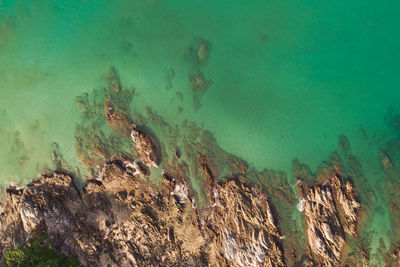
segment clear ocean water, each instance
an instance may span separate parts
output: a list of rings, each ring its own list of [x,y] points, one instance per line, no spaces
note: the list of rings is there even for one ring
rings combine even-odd
[[[361,162],[363,174],[371,185],[377,198],[376,216],[369,217],[369,224],[375,245],[381,237],[388,242],[391,231],[390,214],[385,196],[384,174],[377,151],[382,141],[398,137],[398,133],[383,120],[391,107],[396,113],[400,102],[399,55],[400,38],[398,34],[400,1],[266,1],[142,0],[97,0],[50,0],[0,0],[0,184],[6,187],[11,181],[25,183],[47,168],[51,168],[52,142],[57,142],[64,157],[71,165],[78,165],[75,149],[74,128],[81,115],[75,104],[75,97],[105,85],[104,79],[111,65],[116,68],[124,85],[136,89],[136,94],[132,104],[138,111],[150,107],[169,123],[178,124],[187,119],[211,131],[223,149],[245,160],[255,169],[271,168],[287,172],[291,183],[296,183],[292,173],[292,159],[297,158],[316,172],[320,163],[328,158],[331,153],[338,150],[338,137],[345,134],[351,144],[352,152]],[[205,39],[211,45],[208,63],[196,66],[184,55],[188,48],[198,39]],[[204,93],[197,95],[192,90],[188,75],[200,70],[212,83]]]

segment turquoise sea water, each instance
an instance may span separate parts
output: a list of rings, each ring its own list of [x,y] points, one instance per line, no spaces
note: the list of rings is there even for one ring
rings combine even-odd
[[[75,96],[105,86],[105,77],[111,65],[117,69],[124,85],[136,89],[132,105],[136,110],[143,111],[148,107],[162,116],[169,124],[179,124],[186,119],[204,127],[212,132],[223,149],[247,161],[249,165],[259,170],[267,167],[287,172],[291,184],[296,183],[292,173],[292,159],[297,158],[315,171],[321,162],[327,159],[332,152],[338,150],[338,139],[341,134],[347,136],[354,154],[361,163],[364,176],[371,185],[377,198],[376,215],[369,217],[369,228],[377,232],[372,237],[376,245],[380,237],[388,241],[391,230],[388,206],[385,195],[384,174],[377,151],[384,141],[398,137],[398,133],[383,119],[391,107],[396,113],[400,99],[399,82],[400,44],[398,14],[400,7],[399,1],[245,1],[187,1],[177,0],[109,1],[105,0],[37,1],[0,0],[0,183],[5,186],[11,181],[25,183],[46,168],[51,168],[52,143],[57,142],[64,157],[71,165],[78,165],[75,149],[74,128],[81,115],[75,104]],[[187,57],[187,49],[197,40],[206,40],[210,46],[210,55],[207,63],[196,65]],[[200,71],[213,83],[203,94],[193,92],[187,75]],[[194,104],[193,95],[200,103]]]

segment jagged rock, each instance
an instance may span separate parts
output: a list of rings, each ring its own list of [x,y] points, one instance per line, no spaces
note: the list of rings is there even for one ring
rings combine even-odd
[[[300,198],[298,209],[305,214],[306,229],[309,246],[312,252],[316,255],[322,258],[323,264],[330,266],[336,266],[340,262],[346,242],[345,239],[345,232],[353,236],[357,236],[356,228],[358,220],[360,205],[356,199],[353,186],[350,181],[346,181],[345,185],[343,186],[341,179],[338,175],[334,174],[331,179],[323,184],[315,184],[307,188],[303,188],[302,182],[298,181],[298,187]]]
[[[168,188],[170,192],[171,195],[175,196],[176,201],[181,204],[183,204],[189,199],[192,204],[194,204],[194,201],[189,194],[189,187],[186,181],[183,179],[179,177],[174,177],[167,172],[167,171],[163,170],[162,175],[163,180],[165,184]]]
[[[283,253],[279,245],[280,234],[275,223],[269,203],[266,197],[259,188],[255,188],[247,186],[236,179],[235,179],[216,184],[214,191],[214,197],[215,201],[212,215],[209,219],[212,226],[213,231],[217,233],[217,247],[226,258],[240,266],[285,266],[283,260]]]
[[[167,170],[162,171],[164,183],[156,187],[148,181],[146,173],[138,162],[125,159],[116,159],[104,165],[99,172],[99,175],[88,180],[82,190],[76,187],[73,178],[66,174],[58,172],[45,174],[23,188],[10,187],[8,191],[4,211],[0,216],[0,256],[7,247],[25,243],[33,235],[33,229],[47,232],[55,250],[61,253],[76,256],[83,266],[284,266],[282,252],[278,241],[280,236],[268,201],[260,189],[248,186],[236,179],[211,184],[214,197],[208,201],[214,205],[201,209],[197,208],[187,182],[183,178],[174,176]]]
[[[331,189],[328,187],[319,185],[308,189],[308,191],[305,196],[304,210],[303,211],[306,217],[306,227],[308,240],[311,250],[316,254],[323,258],[327,265],[332,265],[340,261],[342,248],[345,243],[344,236],[333,200]]]
[[[342,220],[342,224],[345,232],[354,237],[356,237],[357,233],[356,229],[359,218],[360,203],[357,201],[355,193],[353,184],[348,180],[346,181],[344,187],[341,179],[338,175],[333,175],[330,184],[331,182],[332,189],[334,193],[334,197],[337,204],[338,209],[343,213]]]
[[[199,166],[203,173],[206,178],[206,186],[207,190],[209,193],[209,198],[211,199],[215,198],[214,197],[213,189],[215,188],[215,183],[216,181],[214,173],[213,168],[205,156],[199,153],[198,153],[196,158],[198,162]]]
[[[133,140],[135,148],[138,153],[140,158],[143,163],[151,167],[158,167],[159,163],[159,157],[155,143],[154,139],[146,133],[142,131],[135,128],[131,130],[131,136]]]

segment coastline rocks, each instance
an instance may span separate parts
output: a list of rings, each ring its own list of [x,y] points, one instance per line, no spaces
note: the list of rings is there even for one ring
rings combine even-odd
[[[323,184],[317,184],[304,188],[302,182],[298,180],[298,190],[300,195],[300,199],[298,207],[299,211],[303,212],[305,216],[306,229],[309,246],[313,253],[322,259],[323,264],[327,266],[337,266],[340,262],[346,242],[345,239],[345,232],[352,236],[357,237],[356,227],[359,217],[358,217],[360,206],[359,202],[356,200],[353,185],[348,181],[343,185],[341,179],[338,175],[334,174],[331,179]]]
[[[52,240],[54,246],[59,248],[61,253],[72,255],[77,255],[81,254],[77,238],[74,232],[70,232],[69,229],[86,226],[79,224],[80,220],[87,217],[88,210],[84,206],[78,190],[73,183],[72,179],[67,175],[55,172],[56,173],[42,175],[39,179],[35,180],[22,189],[16,190],[13,188],[7,189],[7,198],[4,210],[0,217],[0,253],[1,255],[6,247],[22,244],[30,237],[34,229],[39,230],[45,229],[50,235],[56,233],[58,238]],[[63,247],[58,246],[63,243]],[[82,229],[83,232],[88,229]]]
[[[139,130],[135,128],[133,128],[131,132],[131,136],[134,143],[134,146],[142,162],[148,166],[157,168],[159,164],[159,155],[153,138],[144,132]]]
[[[189,194],[189,187],[187,183],[184,179],[179,178],[175,178],[166,171],[164,169],[162,172],[162,176],[164,183],[167,187],[171,195],[173,195],[179,204],[184,204],[188,198],[193,205],[194,205],[194,201]]]
[[[236,179],[210,184],[214,197],[208,201],[214,205],[203,208],[197,208],[192,194],[185,179],[173,176],[166,169],[162,172],[164,183],[156,187],[149,181],[139,163],[122,159],[116,159],[105,164],[101,169],[98,176],[88,180],[82,190],[76,187],[73,178],[64,173],[56,172],[45,174],[25,187],[8,189],[6,203],[0,217],[0,256],[7,247],[25,243],[33,234],[33,230],[47,232],[55,250],[68,255],[76,256],[83,266],[284,266],[279,240],[280,236],[268,201],[260,189],[248,186]]]
[[[341,222],[343,226],[345,232],[351,236],[356,237],[358,236],[356,229],[359,218],[359,213],[361,206],[359,202],[357,201],[353,184],[348,180],[347,180],[343,186],[341,178],[337,175],[333,175],[331,179],[331,184],[337,206],[340,212],[343,214]]]
[[[283,252],[278,241],[280,236],[277,226],[268,201],[266,197],[259,188],[255,188],[248,186],[236,179],[232,179],[217,184],[214,190],[215,203],[213,206],[213,212],[210,218],[211,228],[216,234],[217,238],[216,246],[226,258],[240,266],[285,266],[283,259]]]
[[[336,209],[333,202],[332,192],[329,188],[321,186],[317,186],[309,189],[305,198],[304,209],[303,211],[306,217],[306,230],[310,248],[316,254],[323,258],[326,265],[333,266],[340,261],[342,248],[345,243],[344,237],[339,220]]]

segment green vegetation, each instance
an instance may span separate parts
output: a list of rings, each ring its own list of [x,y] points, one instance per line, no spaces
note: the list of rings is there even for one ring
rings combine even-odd
[[[80,266],[77,259],[61,254],[59,254],[51,248],[51,243],[47,239],[47,234],[43,234],[39,237],[28,241],[29,245],[20,245],[15,248],[11,248],[7,249],[4,255],[4,267],[31,267],[35,266],[40,267],[53,267],[57,266],[70,267],[76,267]]]

